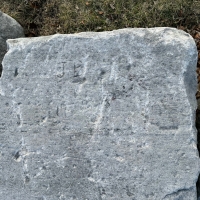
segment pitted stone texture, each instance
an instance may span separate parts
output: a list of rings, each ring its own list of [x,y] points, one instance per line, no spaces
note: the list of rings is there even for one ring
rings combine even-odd
[[[22,37],[24,37],[24,34],[23,29],[19,23],[15,20],[6,14],[0,11],[0,74],[2,69],[2,65],[1,63],[5,54],[7,50],[6,40],[8,39],[12,39]]]
[[[0,137],[1,167],[0,199],[8,200],[13,199],[20,200],[25,199],[34,200],[38,199],[93,200],[173,200],[177,199],[196,200],[196,185],[199,169],[199,160],[196,145],[195,113],[196,105],[195,95],[196,91],[196,72],[197,52],[195,43],[189,35],[182,31],[170,28],[154,28],[152,29],[124,29],[110,32],[94,33],[84,33],[69,35],[57,35],[30,39],[26,38],[12,40],[8,40],[9,50],[3,61],[4,70],[1,80],[1,133]]]

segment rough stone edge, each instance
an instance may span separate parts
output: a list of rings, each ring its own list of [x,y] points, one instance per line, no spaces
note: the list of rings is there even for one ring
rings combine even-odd
[[[196,64],[197,66],[198,53],[196,45],[194,40],[190,34],[186,33],[186,32],[175,28],[163,27],[156,27],[154,28],[127,28],[110,31],[98,32],[83,32],[72,34],[56,34],[48,36],[44,36],[28,38],[23,38],[9,39],[6,41],[7,45],[7,52],[4,57],[2,63],[4,63],[4,60],[7,55],[12,52],[12,50],[18,49],[18,50],[26,48],[29,44],[38,43],[45,43],[55,38],[63,37],[84,38],[92,38],[96,39],[110,36],[111,37],[117,35],[115,34],[130,33],[139,30],[146,30],[150,33],[157,33],[162,31],[169,30],[173,31],[175,37],[176,36],[183,36],[188,39],[184,41],[180,41],[184,47],[185,45],[187,49],[192,49],[189,56],[193,57],[188,66],[184,65],[187,60],[182,61],[184,66],[186,66],[185,69],[181,72],[183,73],[185,78],[184,83],[185,81],[186,90],[191,107],[195,110],[196,110],[197,106],[197,104],[195,96],[196,91],[191,91],[191,84],[193,89],[197,89],[197,76],[192,79],[188,80],[186,75],[188,74],[188,73],[194,76],[194,74],[196,75]],[[145,34],[145,32],[143,32],[143,37]],[[191,67],[191,66],[195,66],[195,67]],[[166,35],[165,38],[167,39]],[[191,97],[194,96],[194,98]],[[1,15],[1,10],[0,13]],[[169,37],[170,39],[170,34]]]

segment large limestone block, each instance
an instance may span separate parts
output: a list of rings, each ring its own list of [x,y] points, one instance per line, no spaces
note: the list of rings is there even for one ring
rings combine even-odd
[[[4,59],[3,64],[4,69],[0,83],[1,100],[0,131],[0,160],[1,164],[0,199],[9,200],[108,200],[197,200],[196,183],[199,171],[199,159],[196,144],[195,113],[196,105],[195,95],[196,89],[196,69],[197,53],[195,43],[188,33],[172,28],[154,28],[150,29],[124,29],[110,32],[94,33],[84,33],[68,35],[56,35],[31,39],[27,38],[8,40],[9,50]]]
[[[8,39],[12,39],[22,37],[24,37],[24,34],[23,29],[19,23],[15,20],[6,14],[0,11],[0,74],[2,69],[2,65],[1,63],[5,54],[7,50],[6,40]]]

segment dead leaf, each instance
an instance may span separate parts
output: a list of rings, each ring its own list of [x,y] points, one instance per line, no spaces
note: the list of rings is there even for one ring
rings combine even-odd
[[[197,32],[194,37],[196,39],[200,39],[200,32]]]
[[[196,44],[197,46],[198,51],[200,48],[200,42],[196,42],[198,43]]]
[[[181,26],[179,26],[178,29],[183,30],[185,30],[185,27]]]
[[[199,74],[200,74],[200,70],[199,66],[196,70],[196,73]]]
[[[196,94],[196,97],[197,99],[200,98],[200,94],[199,90]]]

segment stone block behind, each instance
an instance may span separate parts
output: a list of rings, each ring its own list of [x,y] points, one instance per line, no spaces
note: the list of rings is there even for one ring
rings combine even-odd
[[[22,37],[24,37],[24,33],[23,29],[19,23],[14,19],[6,14],[0,11],[0,74],[1,76],[2,69],[2,65],[1,63],[5,54],[7,50],[6,40],[8,39],[12,39]]]
[[[199,171],[199,158],[196,145],[195,113],[196,105],[196,72],[197,52],[195,43],[189,34],[173,28],[160,28],[144,29],[123,29],[110,32],[94,33],[90,32],[65,35],[57,35],[35,38],[25,38],[8,40],[9,50],[3,61],[3,74],[0,82],[1,104],[0,129],[0,160],[1,164],[0,199],[9,200],[13,199],[20,200],[116,200],[173,200],[177,199],[196,200],[196,183]]]

